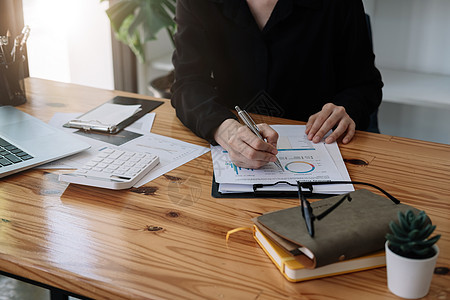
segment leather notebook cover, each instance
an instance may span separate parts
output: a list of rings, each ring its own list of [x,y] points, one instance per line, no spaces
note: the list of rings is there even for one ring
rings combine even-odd
[[[309,236],[302,214],[300,206],[290,208],[268,213],[257,217],[257,226],[263,226],[280,237],[301,247],[306,247],[314,254],[314,258],[309,266],[314,268],[364,255],[383,249],[385,241],[385,235],[390,231],[389,224],[391,220],[397,220],[397,212],[410,209],[417,213],[417,209],[405,204],[395,204],[389,199],[373,193],[364,189],[349,193],[352,201],[345,201],[323,219],[314,221],[315,233],[314,237]],[[318,215],[343,197],[339,195],[311,203],[314,215]]]

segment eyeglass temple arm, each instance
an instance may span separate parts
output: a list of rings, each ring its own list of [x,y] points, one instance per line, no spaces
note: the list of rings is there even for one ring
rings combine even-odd
[[[315,218],[315,217],[312,213],[311,207],[309,202],[304,195],[302,191],[302,187],[300,181],[297,181],[298,192],[298,196],[300,201],[302,215],[306,225],[308,232],[311,237],[314,237],[314,228],[313,223],[312,223]],[[312,185],[309,185],[305,188],[308,188],[312,193]],[[303,187],[305,187],[306,183],[305,185]]]
[[[373,184],[368,183],[364,182],[354,181],[335,181],[331,182],[327,181],[321,182],[301,182],[297,181],[297,186],[309,189],[312,193],[312,185],[342,184],[358,184],[370,186],[380,191],[396,204],[399,204],[400,202],[398,199],[383,189]],[[264,186],[272,186],[276,185],[280,183],[284,183],[292,186],[296,186],[295,185],[286,181],[280,181],[273,184],[254,184],[253,186],[253,190],[255,193],[258,188],[262,188]]]
[[[370,186],[380,191],[384,194],[392,201],[396,204],[399,204],[400,202],[397,198],[393,196],[386,191],[376,185],[364,182],[354,181],[337,181],[329,182],[323,181],[325,182],[313,182],[301,183],[299,184],[303,187],[307,187],[309,185],[315,185],[338,184],[358,184]]]
[[[309,203],[307,199],[305,197],[303,193],[302,188],[308,189],[311,194],[313,190],[313,187],[311,183],[312,182],[303,182],[297,181],[298,193],[299,198],[301,201],[305,201],[305,202]],[[294,185],[287,182],[286,182],[287,184],[292,185]]]
[[[315,219],[320,220],[330,213],[331,212],[340,205],[341,205],[347,198],[349,202],[350,201],[352,200],[349,194],[346,194],[337,202],[332,206],[319,215],[318,216],[314,216]]]

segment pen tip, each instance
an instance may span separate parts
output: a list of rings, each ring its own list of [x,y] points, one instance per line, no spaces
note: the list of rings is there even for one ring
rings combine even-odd
[[[275,163],[281,170],[282,171],[284,172],[284,169],[279,161],[275,162]]]

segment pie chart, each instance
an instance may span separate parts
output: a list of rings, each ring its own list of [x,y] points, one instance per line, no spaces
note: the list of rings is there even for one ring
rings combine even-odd
[[[292,161],[285,165],[285,169],[288,171],[295,173],[307,173],[312,172],[315,168],[316,167],[312,164],[304,161]]]

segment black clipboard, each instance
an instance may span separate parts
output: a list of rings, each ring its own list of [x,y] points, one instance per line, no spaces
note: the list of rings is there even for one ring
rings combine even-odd
[[[219,192],[219,183],[216,182],[214,174],[213,173],[212,184],[212,189],[211,193],[212,197],[217,198],[298,198],[298,193],[295,191],[288,191],[284,192],[280,191],[267,191],[259,192],[237,193],[223,193]]]
[[[214,174],[213,173],[211,195],[215,198],[285,198],[298,199],[299,197],[297,191],[257,191],[253,192],[231,193],[223,193],[219,192],[219,183],[216,182]],[[334,196],[337,194],[325,194],[304,192],[305,196],[312,199],[322,199]]]
[[[111,126],[100,124],[81,123],[76,120],[72,120],[63,125],[63,127],[74,128],[81,129],[87,131],[100,131],[105,133],[114,134],[118,133],[124,128],[128,126],[149,112],[153,110],[165,102],[162,101],[143,99],[131,97],[117,96],[112,99],[102,104],[109,103],[113,104],[128,105],[141,105],[141,110],[135,114],[123,121],[118,124]],[[86,114],[94,110],[99,107],[99,106],[85,113]]]

